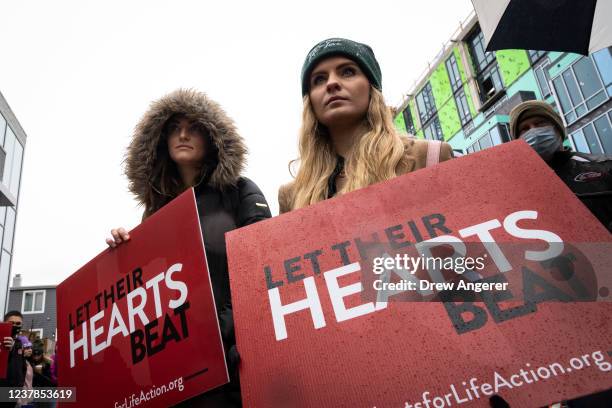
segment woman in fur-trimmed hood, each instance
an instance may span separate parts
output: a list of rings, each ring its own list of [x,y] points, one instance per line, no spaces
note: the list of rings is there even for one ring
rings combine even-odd
[[[179,89],[153,102],[136,127],[134,135],[126,153],[125,168],[130,190],[144,207],[143,220],[154,213],[188,188],[194,187],[204,240],[209,271],[231,378],[231,383],[186,402],[190,406],[241,406],[237,373],[238,356],[236,352],[225,242],[225,232],[271,217],[266,200],[258,187],[250,180],[240,175],[245,165],[246,147],[233,122],[219,105],[204,94],[195,90]],[[113,247],[130,238],[128,232],[121,228],[112,231],[113,239],[106,239],[109,246]]]
[[[205,132],[208,151],[196,180],[196,184],[203,182],[221,190],[226,190],[231,186],[236,186],[245,164],[247,150],[242,137],[238,134],[233,122],[218,104],[208,98],[205,94],[193,90],[179,89],[153,102],[136,127],[134,136],[126,154],[126,174],[129,180],[129,189],[145,208],[145,217],[156,211],[184,190],[175,164],[169,156],[167,145],[159,142],[165,138],[176,120],[182,117],[193,123],[201,131]]]

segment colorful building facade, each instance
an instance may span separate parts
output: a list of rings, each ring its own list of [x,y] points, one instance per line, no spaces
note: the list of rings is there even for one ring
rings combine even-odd
[[[472,16],[445,46],[428,70],[410,91],[394,117],[396,128],[419,138],[446,140],[457,152],[472,153],[510,140],[508,123],[510,110],[522,101],[536,99],[548,101],[561,114],[568,131],[567,145],[580,152],[612,155],[612,48],[605,49],[587,57],[568,53],[522,50],[505,50],[494,52],[485,52],[485,42],[476,17]]]

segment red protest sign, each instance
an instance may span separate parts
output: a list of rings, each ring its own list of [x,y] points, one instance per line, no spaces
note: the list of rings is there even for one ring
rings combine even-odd
[[[7,376],[7,371],[8,361],[10,350],[0,345],[0,379],[5,379]],[[13,327],[12,323],[6,323],[2,322],[0,325],[0,342],[6,337],[12,337],[12,331]]]
[[[57,289],[58,309],[58,369],[60,386],[76,387],[77,406],[132,407],[136,405],[150,407],[166,407],[228,382],[227,371],[193,190],[188,190],[130,232],[131,240],[115,249],[107,249],[59,285]]]
[[[488,406],[488,397],[498,393],[513,406],[540,406],[611,387],[609,356],[611,332],[610,273],[601,274],[603,266],[609,268],[609,258],[597,258],[603,245],[610,249],[611,236],[528,145],[517,141],[448,162],[338,197],[226,235],[237,340],[242,359],[240,375],[244,405],[251,407],[287,406],[296,407],[323,406],[408,407]],[[395,288],[382,299],[368,296],[369,274],[379,262],[416,249],[432,248],[432,243],[483,258],[482,283],[512,284],[503,288],[480,292],[474,303],[467,296],[470,292],[454,292],[448,302],[392,301],[411,290]],[[447,272],[428,268],[429,283],[453,282]],[[410,293],[422,299],[428,290],[439,299],[448,292],[426,288]],[[462,282],[472,280],[473,271],[461,275]],[[575,302],[584,299],[605,299],[609,302]],[[401,268],[389,265],[399,276]],[[406,283],[416,275],[407,274]]]

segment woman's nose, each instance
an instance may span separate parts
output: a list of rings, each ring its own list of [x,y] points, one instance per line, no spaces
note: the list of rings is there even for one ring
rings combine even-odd
[[[179,139],[181,140],[185,140],[189,139],[189,129],[185,127],[181,127],[179,130]]]
[[[340,83],[339,78],[336,74],[331,74],[328,78],[326,86],[328,92],[331,91],[335,91],[339,89],[340,89]]]

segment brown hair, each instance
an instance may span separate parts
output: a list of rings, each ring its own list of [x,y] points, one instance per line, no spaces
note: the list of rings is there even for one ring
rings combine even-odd
[[[162,129],[161,136],[157,145],[156,154],[152,172],[150,180],[150,184],[153,191],[151,202],[146,204],[143,219],[154,213],[191,186],[185,186],[182,180],[176,164],[170,156],[168,149],[168,137],[174,126],[178,121],[184,118],[190,119],[185,115],[181,114],[176,114],[167,120]],[[197,178],[196,186],[206,181],[218,163],[218,152],[211,139],[208,131],[203,125],[199,124],[198,129],[204,137],[206,153],[201,168],[200,172]]]

